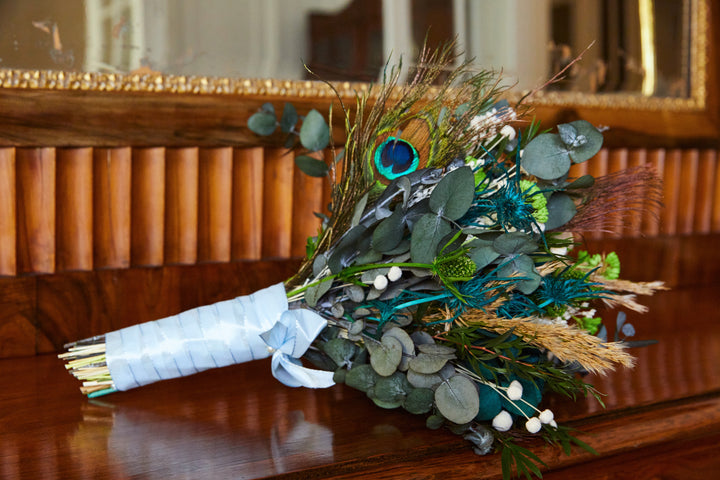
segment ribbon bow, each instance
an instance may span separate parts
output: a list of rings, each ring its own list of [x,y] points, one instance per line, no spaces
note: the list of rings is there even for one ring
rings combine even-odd
[[[290,387],[325,388],[334,385],[333,372],[310,369],[302,366],[300,359],[310,346],[314,340],[327,324],[325,320],[314,312],[304,309],[285,310],[271,329],[259,335],[267,345],[272,353],[271,367],[273,376],[282,383]]]

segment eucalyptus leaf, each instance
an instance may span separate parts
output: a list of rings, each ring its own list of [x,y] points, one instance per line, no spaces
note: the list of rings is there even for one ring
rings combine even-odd
[[[469,258],[475,263],[476,267],[476,271],[481,269],[490,264],[497,259],[501,255],[491,246],[484,246],[480,247],[471,249],[468,253]]]
[[[531,253],[537,250],[538,246],[531,236],[522,232],[511,232],[509,233],[505,233],[496,238],[493,243],[493,248],[498,252],[504,255],[521,254]]]
[[[547,203],[548,215],[548,220],[545,226],[546,230],[552,230],[563,226],[573,218],[577,212],[577,209],[574,202],[570,196],[561,192],[555,192],[550,197]]]
[[[435,391],[435,403],[439,411],[446,419],[457,424],[464,424],[473,420],[477,414],[479,409],[479,396],[474,383],[466,377],[460,375],[456,375],[446,380],[439,385]]]
[[[455,358],[455,349],[451,347],[438,344],[432,343],[430,344],[424,344],[418,345],[418,351],[431,355],[443,356],[451,359]]]
[[[417,388],[423,388],[432,389],[439,385],[444,379],[437,373],[429,374],[425,374],[414,371],[416,370],[409,369],[407,372],[407,379],[411,385]]]
[[[434,260],[441,240],[452,231],[450,224],[442,218],[432,213],[429,213],[422,216],[418,221],[414,227],[411,236],[411,257],[413,262],[429,264]]]
[[[327,259],[324,254],[318,254],[315,258],[313,262],[313,274],[316,278],[323,271],[327,265]]]
[[[380,342],[370,340],[366,342],[366,346],[370,355],[370,363],[372,367],[379,375],[384,377],[392,375],[397,369],[400,363],[402,356],[402,345],[396,338],[390,337],[383,337]]]
[[[543,133],[532,139],[523,152],[521,162],[522,167],[530,174],[545,180],[551,180],[559,178],[566,174],[570,170],[571,162],[569,148],[563,143],[558,135],[549,133]]]
[[[323,161],[307,155],[300,155],[295,158],[295,163],[302,172],[313,177],[323,177],[327,176],[329,169],[328,165]]]
[[[423,353],[419,353],[418,355],[410,359],[408,364],[410,369],[416,372],[426,374],[432,374],[441,370],[449,360],[448,356],[435,355]]]
[[[365,298],[365,291],[361,286],[357,285],[350,285],[345,288],[345,293],[352,302],[357,303],[361,303]]]
[[[375,383],[380,377],[369,364],[360,364],[352,367],[347,373],[345,377],[345,384],[360,391],[365,392],[370,388],[375,385]]]
[[[569,155],[573,162],[577,163],[581,163],[591,158],[598,153],[602,146],[603,142],[603,135],[595,126],[584,120],[578,120],[568,124],[576,130],[577,134],[575,145],[570,151]]]
[[[365,193],[358,201],[355,206],[353,215],[350,226],[353,227],[359,224],[363,214],[365,208],[367,204],[368,197],[368,193]]]
[[[406,376],[400,372],[396,372],[388,377],[381,377],[376,380],[374,387],[374,397],[384,402],[394,402],[399,400],[401,401],[414,389],[407,380]]]
[[[565,187],[567,189],[584,189],[589,188],[593,186],[595,182],[595,178],[591,175],[583,175],[572,182]]]
[[[290,103],[285,103],[282,114],[280,122],[280,127],[282,132],[288,133],[292,131],[296,124],[299,118],[296,110],[294,106]]]
[[[450,220],[456,220],[463,216],[471,206],[474,197],[475,187],[474,175],[470,167],[462,167],[454,170],[445,175],[435,187],[430,197],[430,201],[429,206],[432,211]]]
[[[350,266],[358,254],[358,250],[357,246],[358,242],[366,236],[367,228],[361,224],[353,227],[343,235],[335,248],[334,248],[327,261],[328,267],[333,274],[339,273],[344,268]]]
[[[571,148],[575,147],[578,140],[578,133],[575,127],[570,124],[559,124],[557,128],[561,141],[566,145]]]
[[[313,109],[304,118],[300,131],[300,141],[303,147],[311,151],[318,151],[326,148],[329,143],[329,128],[324,118],[317,110]]]
[[[409,412],[413,414],[424,414],[430,411],[432,408],[434,400],[434,392],[427,388],[416,388],[409,393],[404,400],[403,407]]]
[[[274,105],[270,102],[266,102],[260,107],[260,111],[266,113],[273,114],[271,115],[275,116],[275,110]]]
[[[254,133],[261,136],[268,136],[275,132],[277,125],[277,120],[274,114],[263,112],[259,112],[252,115],[248,120],[248,128]]]
[[[408,333],[400,327],[392,327],[384,333],[382,337],[392,337],[398,340],[402,347],[402,356],[401,361],[398,367],[399,370],[404,371],[408,369],[408,362],[410,357],[414,356],[415,352],[415,345]]]
[[[340,367],[342,367],[350,364],[350,361],[357,351],[357,346],[352,342],[343,338],[336,338],[324,343],[322,347],[323,351]]]
[[[385,253],[392,250],[399,245],[403,238],[405,232],[404,227],[402,207],[398,206],[394,212],[388,217],[382,220],[377,226],[373,232],[372,239],[372,247],[376,252]]]
[[[332,285],[332,281],[328,280],[311,286],[306,289],[304,298],[306,303],[311,307],[315,307],[322,296],[330,289]]]

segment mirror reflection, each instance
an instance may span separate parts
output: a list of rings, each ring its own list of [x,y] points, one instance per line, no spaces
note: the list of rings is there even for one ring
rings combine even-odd
[[[388,58],[415,58],[426,37],[431,46],[456,37],[458,60],[473,58],[478,66],[501,69],[519,91],[537,87],[583,52],[583,60],[571,65],[563,80],[548,87],[552,90],[594,93],[633,93],[648,96],[688,98],[691,94],[693,16],[697,14],[697,0],[205,0],[36,0],[32,2],[0,1],[0,68],[115,73],[161,73],[165,75],[294,79],[314,78],[303,68],[303,62],[321,78],[329,80],[376,81]]]

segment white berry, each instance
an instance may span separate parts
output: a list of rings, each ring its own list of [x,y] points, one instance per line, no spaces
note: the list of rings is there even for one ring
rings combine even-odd
[[[525,424],[526,429],[531,433],[536,433],[540,431],[541,427],[542,424],[540,419],[536,417],[531,417]]]
[[[507,395],[509,399],[514,401],[522,399],[523,390],[522,385],[518,380],[513,380],[510,384],[507,389]]]
[[[382,291],[386,289],[388,284],[388,278],[383,275],[377,275],[374,280],[373,285],[378,291]]]
[[[396,266],[392,266],[389,271],[387,275],[388,280],[392,282],[394,282],[400,279],[402,275],[402,270],[398,267]]]
[[[503,410],[499,414],[494,417],[492,421],[492,426],[497,430],[502,432],[507,431],[512,427],[513,421],[511,415],[507,411]]]
[[[550,424],[554,419],[554,415],[552,411],[548,409],[542,411],[539,416],[540,421],[544,424]]]

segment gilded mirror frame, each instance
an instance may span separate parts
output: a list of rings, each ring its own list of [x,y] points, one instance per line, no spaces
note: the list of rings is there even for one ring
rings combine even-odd
[[[230,78],[152,74],[129,74],[0,69],[0,132],[0,145],[34,145],[50,143],[71,146],[87,145],[150,144],[178,145],[199,144],[243,144],[255,139],[244,129],[247,118],[264,102],[288,100],[307,108],[326,106],[336,100],[336,93],[321,81]],[[620,111],[632,111],[632,120],[620,119],[617,128],[647,136],[661,133],[673,139],[705,139],[717,137],[716,113],[714,106],[717,63],[712,38],[717,37],[718,11],[708,0],[692,0],[690,68],[692,73],[689,97],[684,98],[648,97],[637,94],[591,94],[571,92],[540,92],[531,99],[540,120],[553,122],[577,116],[603,126]],[[356,93],[367,91],[370,84],[349,82],[334,83],[340,98],[345,102],[355,98]],[[200,114],[190,121],[179,117],[158,119],[154,114],[185,112],[194,107]],[[125,131],[125,141],[118,135],[105,135],[100,129],[105,125]],[[55,127],[46,124],[53,117],[65,117],[55,135],[45,135]],[[98,128],[86,132],[88,123],[96,123]],[[185,135],[177,133],[183,127],[191,130]],[[677,125],[668,127],[668,114]],[[113,122],[103,122],[105,116],[113,117]],[[223,127],[236,133],[223,134]],[[148,134],[150,129],[159,130],[154,134]]]

